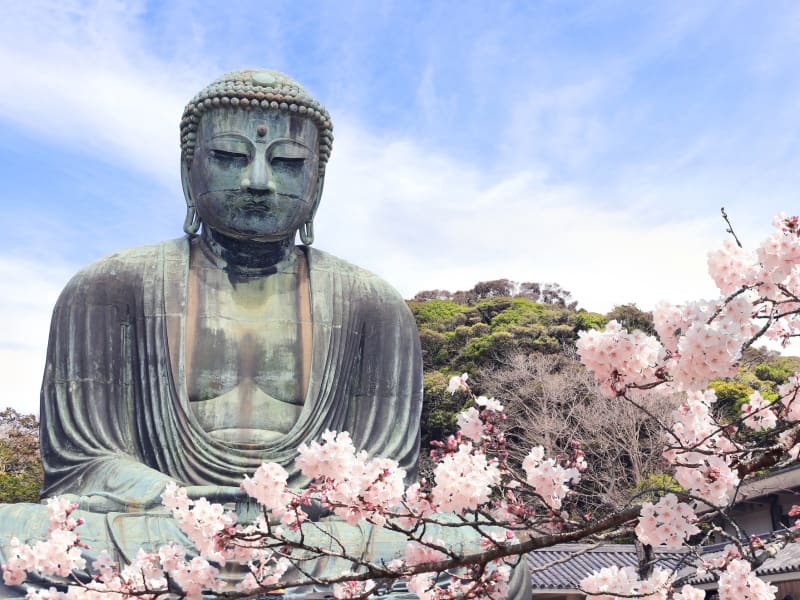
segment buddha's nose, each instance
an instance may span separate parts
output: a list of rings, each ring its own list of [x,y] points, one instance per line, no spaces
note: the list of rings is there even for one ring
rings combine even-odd
[[[268,193],[273,193],[277,190],[272,177],[270,165],[265,156],[257,155],[254,158],[250,168],[246,176],[242,179],[241,186],[242,190],[246,191]]]

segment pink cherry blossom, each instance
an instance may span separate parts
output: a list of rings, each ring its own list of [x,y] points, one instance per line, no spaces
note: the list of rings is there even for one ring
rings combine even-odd
[[[492,410],[498,412],[502,412],[504,408],[503,404],[494,398],[488,398],[485,396],[479,396],[475,399],[475,403],[483,407],[487,410]]]
[[[749,396],[749,402],[742,405],[743,423],[755,431],[762,431],[774,429],[777,424],[777,416],[771,408],[771,403],[762,397],[757,390]]]
[[[671,573],[670,571],[656,567],[651,577],[645,580],[640,580],[635,568],[611,566],[597,570],[580,581],[580,588],[589,594],[593,600],[621,600],[626,597],[635,596],[644,600],[666,600]]]
[[[679,592],[673,594],[673,600],[704,600],[706,596],[705,590],[697,588],[687,584],[682,587]]]
[[[800,390],[800,373],[794,373],[785,384],[779,386],[778,391],[781,403],[785,410],[785,417],[788,421],[793,422],[800,421],[800,399],[798,396],[798,390]]]
[[[465,411],[458,414],[457,419],[457,424],[461,433],[465,436],[479,443],[483,434],[484,426],[483,422],[480,417],[480,414],[476,408],[470,407]]]
[[[436,467],[434,474],[435,483],[432,492],[433,501],[441,511],[463,514],[465,510],[476,510],[478,506],[489,501],[492,488],[500,482],[500,473],[495,461],[488,459],[484,453],[475,450],[469,442],[460,445],[457,452],[446,455]]]
[[[656,504],[649,502],[643,502],[638,524],[635,529],[638,538],[642,543],[657,546],[665,546],[670,549],[679,549],[690,536],[697,534],[701,531],[695,524],[697,518],[690,506],[684,503],[680,503],[674,494],[667,494]]]
[[[287,513],[292,496],[286,489],[288,474],[282,466],[276,463],[264,463],[257,469],[252,478],[245,476],[241,486],[245,492],[274,514],[279,517]]]
[[[466,382],[468,378],[468,373],[464,373],[460,376],[455,376],[451,377],[448,384],[447,391],[452,394],[459,390],[469,391],[469,388]]]
[[[759,267],[755,254],[739,247],[731,240],[726,240],[721,248],[709,252],[708,259],[708,271],[723,295],[728,295],[745,286],[752,285],[754,280],[758,273]]]
[[[617,321],[611,320],[604,331],[591,330],[579,332],[577,344],[578,352],[582,362],[593,371],[602,385],[603,392],[610,397],[624,393],[627,387],[647,384],[658,380],[657,371],[659,361],[663,354],[663,347],[655,338],[638,331],[629,334]]]
[[[552,458],[544,459],[544,449],[540,446],[535,446],[524,460],[522,466],[526,473],[527,482],[552,510],[557,510],[561,508],[562,501],[570,490],[568,483],[578,483],[580,479],[580,474],[577,468],[570,468],[566,469],[559,465]]]
[[[718,589],[720,600],[774,600],[777,591],[776,587],[756,577],[749,563],[740,559],[735,559],[730,562],[724,572],[720,575]]]
[[[335,598],[339,599],[362,598],[369,594],[376,586],[372,580],[368,579],[364,581],[349,581],[338,583],[333,586],[333,593]],[[345,576],[347,573],[343,573]]]

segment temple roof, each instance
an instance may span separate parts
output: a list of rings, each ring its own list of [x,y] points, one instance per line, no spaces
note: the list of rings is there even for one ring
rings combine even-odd
[[[638,563],[634,544],[610,544],[599,546],[592,544],[562,544],[532,552],[527,555],[528,566],[531,573],[531,587],[535,590],[555,590],[572,591],[577,590],[579,581],[594,571],[615,565],[621,567],[629,566],[636,567]],[[656,550],[656,564],[662,568],[677,569],[691,560],[691,556],[684,552],[669,552]]]

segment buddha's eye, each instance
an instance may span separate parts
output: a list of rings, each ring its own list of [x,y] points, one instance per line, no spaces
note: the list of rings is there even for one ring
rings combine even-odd
[[[293,172],[301,170],[303,168],[306,159],[304,157],[282,156],[273,156],[270,161],[273,171],[284,172]]]
[[[233,166],[245,166],[249,159],[248,155],[244,153],[218,149],[210,149],[209,154],[214,160],[222,164]]]

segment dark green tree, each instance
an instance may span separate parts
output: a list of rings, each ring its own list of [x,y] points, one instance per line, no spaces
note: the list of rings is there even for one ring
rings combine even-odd
[[[39,448],[39,425],[37,417],[32,414],[22,414],[11,408],[0,411],[0,503],[38,502],[43,479],[43,474]]]
[[[654,325],[652,312],[648,311],[643,311],[637,307],[635,303],[616,305],[605,317],[608,321],[615,320],[621,324],[627,331],[639,330],[651,335],[656,335]]]

